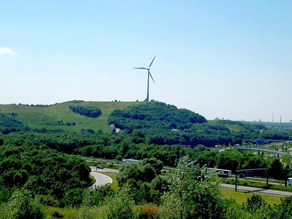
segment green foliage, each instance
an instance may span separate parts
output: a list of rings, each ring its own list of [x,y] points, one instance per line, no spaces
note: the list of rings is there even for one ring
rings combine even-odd
[[[44,218],[44,215],[43,208],[39,203],[37,199],[32,199],[32,195],[29,191],[25,190],[16,190],[13,194],[8,203],[3,203],[0,205],[1,209],[0,214],[0,218],[14,218],[25,219],[29,218],[34,219],[39,219]]]
[[[280,219],[290,219],[292,214],[292,197],[290,196],[291,197],[287,197],[281,200],[281,203],[275,207],[275,211],[276,213],[275,218]]]
[[[120,186],[126,185],[130,188],[130,192],[129,196],[137,203],[147,203],[151,202],[160,203],[160,197],[165,190],[164,189],[162,184],[166,184],[166,182],[157,177],[159,175],[163,166],[161,161],[154,158],[145,159],[137,163],[131,163],[123,165],[120,169],[120,173],[117,176],[117,180]]]
[[[191,161],[190,161],[188,157],[180,159],[177,169],[173,170],[167,177],[169,181],[170,189],[162,198],[163,199],[159,214],[161,218],[224,218],[223,202],[220,197],[220,192],[218,186],[218,181],[215,175],[210,174],[206,177],[205,169],[202,169]]]
[[[16,186],[20,188],[22,187],[32,191],[36,195],[52,195],[56,200],[60,201],[64,199],[61,203],[66,204],[78,204],[82,199],[81,197],[73,199],[70,196],[71,192],[75,195],[83,189],[88,187],[90,182],[89,174],[89,170],[85,163],[81,158],[64,154],[46,147],[31,147],[25,146],[21,147],[10,146],[0,147],[0,170],[4,185],[8,188],[12,188]],[[65,200],[71,200],[70,202]]]
[[[30,129],[24,125],[19,121],[15,119],[14,118],[12,115],[8,115],[1,113],[0,114],[0,132],[4,134],[7,134],[12,132],[27,131]],[[3,140],[2,143],[0,138],[0,145],[4,144],[3,143]]]
[[[135,218],[135,213],[134,208],[135,204],[134,201],[129,198],[128,193],[130,192],[128,188],[124,186],[124,188],[114,195],[109,197],[106,197],[104,204],[100,209],[100,214],[99,218],[110,219],[115,218],[124,219],[128,219]]]
[[[141,161],[137,163],[132,163],[124,164],[119,170],[120,172],[118,176],[117,175],[117,180],[120,186],[124,185],[130,180],[140,181],[139,180],[146,182],[150,182],[160,173],[163,166],[161,161],[154,158],[149,158],[151,159],[144,159]]]
[[[208,121],[204,117],[200,115],[185,109],[178,109],[174,106],[159,102],[153,102],[153,101],[148,104],[145,104],[131,107],[125,110],[114,110],[108,120],[109,124],[115,124],[116,127],[124,129],[128,129],[132,131],[135,129],[147,128],[168,129],[183,129],[195,123],[204,123]]]
[[[257,195],[254,195],[247,199],[247,201],[245,207],[249,212],[254,212],[260,209],[263,209],[267,207],[267,203],[263,200],[261,196]]]
[[[89,207],[96,206],[101,206],[103,205],[105,200],[107,196],[111,196],[115,194],[113,189],[112,189],[110,185],[106,185],[101,187],[96,190],[90,191],[85,192],[85,196],[84,194],[83,199],[82,205],[85,206]]]
[[[225,216],[228,219],[245,219],[253,217],[251,215],[251,214],[244,209],[238,204],[233,200],[231,199],[227,200],[225,200],[224,204],[226,209]]]
[[[82,202],[83,198],[84,188],[73,188],[69,190],[64,194],[64,195],[61,201],[61,206],[79,206]]]
[[[71,105],[70,104],[69,109],[75,113],[89,117],[96,118],[100,116],[101,115],[101,111],[100,108],[89,106],[81,106]]]
[[[274,178],[277,179],[285,179],[286,174],[285,173],[283,169],[283,166],[280,160],[275,158],[273,159],[271,159],[268,166],[270,171],[270,175]]]
[[[281,134],[280,132],[267,130],[264,126],[226,120],[210,121],[207,124],[207,120],[202,116],[196,113],[183,109],[178,109],[174,106],[152,101],[151,103],[130,107],[126,109],[113,111],[108,120],[108,124],[112,124],[128,133],[133,133],[133,142],[137,144],[144,143],[160,145],[172,145],[176,144],[194,146],[201,144],[207,146],[214,146],[217,144],[225,145],[232,144],[241,143],[243,139],[247,139],[268,138],[267,132],[273,132],[276,136],[269,136],[269,138],[275,139],[287,139],[287,134]]]

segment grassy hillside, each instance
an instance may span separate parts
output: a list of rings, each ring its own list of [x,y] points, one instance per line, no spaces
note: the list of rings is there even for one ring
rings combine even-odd
[[[75,103],[70,101],[68,102],[56,104],[46,107],[31,106],[10,104],[11,105],[0,105],[0,112],[6,114],[12,114],[15,119],[21,122],[26,126],[33,129],[40,129],[45,128],[49,130],[60,129],[68,131],[76,132],[80,132],[81,129],[91,129],[95,131],[100,129],[104,132],[109,132],[109,127],[107,123],[107,120],[112,111],[116,109],[123,109],[129,106],[134,105],[138,105],[144,102],[85,102]],[[97,118],[92,118],[83,116],[72,112],[69,108],[70,105],[92,106],[100,108],[103,114]],[[74,126],[67,126],[66,123],[71,123],[75,122],[77,124]],[[60,125],[60,121],[63,121],[63,125]]]

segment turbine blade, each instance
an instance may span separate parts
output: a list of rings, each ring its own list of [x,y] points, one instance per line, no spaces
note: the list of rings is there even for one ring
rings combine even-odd
[[[154,79],[153,78],[151,73],[150,72],[149,70],[148,72],[153,82],[155,83]]]
[[[140,69],[149,70],[147,68],[143,67],[134,67],[134,69]]]
[[[151,67],[156,57],[155,55],[149,66],[149,69]]]

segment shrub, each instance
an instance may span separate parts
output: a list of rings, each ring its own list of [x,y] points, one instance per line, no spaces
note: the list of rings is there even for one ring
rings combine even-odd
[[[41,205],[37,199],[33,199],[31,193],[27,190],[16,190],[8,202],[1,205],[0,218],[11,218],[28,219],[26,218],[33,219],[39,219],[44,218],[44,214],[43,209]]]
[[[135,214],[134,209],[135,204],[133,200],[130,199],[128,195],[128,188],[124,188],[114,195],[110,197],[107,197],[104,204],[100,209],[100,214],[99,218],[107,218],[112,219],[110,218],[128,219],[135,218]]]
[[[135,210],[136,210],[138,214],[138,218],[143,218],[147,219],[150,218],[154,218],[156,217],[158,213],[159,207],[155,205],[143,204],[145,205],[140,205],[136,206]]]

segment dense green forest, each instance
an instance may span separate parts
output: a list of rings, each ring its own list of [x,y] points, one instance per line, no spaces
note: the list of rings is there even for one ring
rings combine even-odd
[[[110,124],[112,123],[116,125],[116,127],[123,129],[127,129],[130,131],[137,129],[169,129],[167,130],[176,129],[182,130],[192,126],[192,124],[199,123],[206,123],[207,121],[204,117],[198,114],[185,109],[179,109],[172,105],[168,105],[164,103],[151,101],[149,104],[144,104],[142,105],[129,107],[128,109],[122,110],[114,110],[108,120]]]
[[[148,104],[139,105],[130,107],[124,110],[114,110],[108,120],[108,124],[113,124],[117,127],[129,133],[133,132],[135,130],[139,130],[148,136],[152,136],[151,140],[148,144],[169,145],[178,144],[195,146],[201,144],[207,146],[214,146],[218,144],[224,145],[241,143],[243,139],[287,139],[289,138],[288,134],[274,130],[269,130],[265,127],[261,125],[254,125],[246,123],[226,120],[211,121],[209,122],[202,116],[196,113],[183,109],[178,109],[174,106],[159,102],[152,101]]]
[[[31,191],[35,195],[42,195],[44,199],[48,199],[57,203],[56,205],[64,206],[71,202],[71,198],[70,195],[79,190],[82,190],[90,185],[91,181],[89,178],[89,169],[85,164],[85,162],[78,157],[62,153],[44,146],[35,147],[22,145],[24,146],[4,146],[0,147],[0,168],[1,176],[0,180],[1,184],[1,189],[0,198],[2,202],[9,198],[9,194],[17,189],[26,189]]]
[[[63,153],[70,154],[81,155],[81,156],[120,160],[130,158],[141,160],[145,158],[155,158],[161,160],[165,166],[176,166],[179,158],[187,155],[199,165],[202,167],[206,165],[209,167],[217,167],[234,171],[238,169],[258,168],[259,167],[272,169],[273,162],[278,162],[277,170],[272,171],[272,177],[274,172],[279,175],[274,178],[283,178],[285,174],[285,169],[289,168],[290,163],[283,164],[276,158],[266,158],[262,156],[257,156],[250,153],[239,153],[236,149],[231,151],[227,150],[221,153],[209,150],[211,149],[200,144],[194,148],[184,147],[177,145],[163,145],[149,144],[149,139],[139,131],[135,131],[129,134],[124,133],[112,134],[108,134],[96,133],[92,134],[52,133],[12,133],[0,136],[0,143],[4,148],[13,146],[17,147],[27,146],[36,147],[43,146]]]

